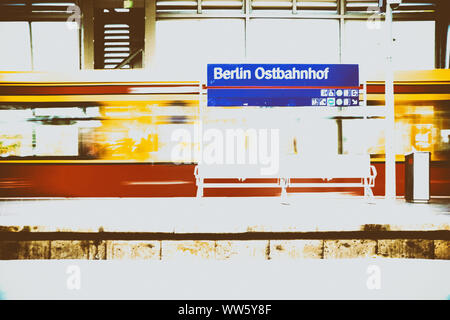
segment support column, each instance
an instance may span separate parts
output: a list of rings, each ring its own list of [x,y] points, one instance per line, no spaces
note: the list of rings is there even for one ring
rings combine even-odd
[[[33,43],[33,39],[32,28],[31,21],[29,21],[28,24],[29,35],[30,47],[30,52],[31,66],[31,70],[34,70],[34,54]]]
[[[346,12],[345,1],[343,0],[339,0],[338,5],[338,12],[340,16],[339,21],[339,63],[343,63],[344,57],[343,50],[344,52],[345,40],[345,21],[344,17]]]
[[[143,64],[144,68],[148,70],[153,66],[155,53],[156,43],[156,0],[145,0],[144,4],[145,8],[145,33],[144,38],[145,46],[144,44]]]
[[[94,69],[94,0],[84,0],[80,2],[82,17],[82,50],[79,51],[82,52],[82,69]]]
[[[396,196],[396,179],[395,132],[395,117],[394,94],[394,75],[392,58],[393,48],[392,23],[392,9],[390,4],[391,0],[387,0],[386,11],[385,26],[386,38],[385,36],[386,48],[386,59],[385,82],[385,106],[386,110],[385,143],[385,198],[391,200],[395,200]]]
[[[250,1],[252,0],[243,0],[243,11],[245,15],[244,26],[244,56],[247,61],[248,57],[248,43],[249,36],[248,38],[249,24],[249,17],[251,8]]]
[[[447,43],[447,39],[448,27],[450,22],[450,18],[448,16],[448,4],[443,4],[439,2],[436,8],[435,33],[435,68],[446,68]]]
[[[338,154],[343,154],[343,126],[342,119],[336,119],[337,128],[338,134]]]

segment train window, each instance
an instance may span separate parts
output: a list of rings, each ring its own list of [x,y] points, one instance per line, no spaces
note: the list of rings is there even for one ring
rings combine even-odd
[[[31,109],[26,109],[18,110],[10,109],[12,110],[5,109],[7,110],[0,110],[0,127],[2,127],[7,124],[9,123],[13,123],[20,122],[33,117],[33,114]]]
[[[448,129],[442,129],[444,130],[440,130],[441,138],[441,143],[446,145],[447,148],[445,149],[450,149],[450,130]]]
[[[37,125],[35,129],[36,140],[35,155],[40,156],[78,156],[78,127],[73,125]]]
[[[0,157],[21,156],[28,156],[32,155],[33,149],[33,134],[32,124],[26,122],[27,119],[31,119],[33,116],[31,110],[0,110]]]
[[[85,115],[90,118],[96,118],[101,116],[100,112],[100,108],[98,107],[88,107],[86,108],[85,109]]]
[[[156,72],[163,72],[166,76],[168,72],[175,72],[169,76],[178,77],[181,75],[193,79],[197,79],[202,76],[205,66],[209,62],[221,62],[244,58],[244,25],[243,21],[236,19],[208,19],[204,20],[165,20],[157,21],[156,28],[156,36],[155,69]]]
[[[397,70],[413,70],[434,69],[434,21],[397,21],[393,23],[393,31],[394,43],[393,56],[394,68]],[[344,50],[343,54],[345,63],[358,63],[360,66],[360,72],[362,79],[369,79],[375,75],[383,71],[386,59],[386,53],[384,45],[385,34],[383,24],[379,24],[379,28],[369,25],[367,21],[346,21],[345,25]]]
[[[304,20],[296,19],[257,19],[255,20],[250,20],[248,35],[248,58],[270,60],[278,62],[282,59],[290,62],[309,63],[339,63],[339,28],[338,21],[332,20],[320,20],[308,19]]]
[[[401,22],[395,22],[393,26],[393,31],[395,40],[394,47],[395,67],[399,70],[413,70],[434,69],[435,63],[435,21],[403,21]]]
[[[79,59],[79,38],[78,29],[72,24],[64,22],[32,22],[31,25],[33,48],[34,70],[78,70],[80,66]]]
[[[43,108],[9,109],[0,110],[0,157],[57,156],[77,156],[79,149],[79,129],[98,126],[97,121],[93,120],[86,114],[82,108],[72,107],[74,108]]]
[[[11,71],[27,71],[31,70],[31,51],[29,30],[27,22],[0,22],[0,70]]]
[[[384,119],[372,119],[368,120],[354,119],[342,120],[343,150],[343,154],[363,154],[367,153],[372,154],[384,154],[384,148],[385,144],[384,137],[384,131],[385,123]]]
[[[307,117],[299,119],[298,128],[290,128],[293,130],[295,142],[295,147],[292,139],[292,146],[294,153],[301,155],[320,154],[322,155],[337,154],[338,150],[338,132],[336,122],[330,119],[317,119],[319,118],[311,119]]]
[[[6,157],[17,156],[22,157],[29,156],[33,155],[33,124],[24,122],[23,123],[11,122],[9,123],[2,123],[0,127],[0,157]]]
[[[361,80],[370,79],[375,72],[383,70],[383,67],[385,63],[385,55],[383,46],[384,40],[384,35],[381,28],[369,27],[368,22],[364,21],[345,21],[345,27],[344,48],[343,53],[344,63],[355,63],[359,64]]]
[[[37,108],[33,111],[35,116],[38,117],[44,117],[48,118],[61,119],[80,118],[85,117],[85,113],[84,112],[81,108],[74,107],[70,107],[62,108],[55,107],[51,108]]]

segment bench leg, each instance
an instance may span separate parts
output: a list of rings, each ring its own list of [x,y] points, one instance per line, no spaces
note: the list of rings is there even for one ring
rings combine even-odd
[[[373,202],[374,198],[373,192],[371,188],[372,187],[366,186],[364,188],[364,198],[370,202]]]
[[[197,182],[197,192],[196,197],[199,198],[203,197],[203,183],[202,179],[198,179]]]
[[[281,203],[284,204],[289,204],[288,202],[287,195],[287,191],[286,189],[288,184],[286,179],[282,178],[281,180],[280,178],[280,184],[282,189],[281,192]]]

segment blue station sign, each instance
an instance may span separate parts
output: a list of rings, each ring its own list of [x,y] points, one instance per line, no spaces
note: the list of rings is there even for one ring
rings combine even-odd
[[[335,106],[359,106],[359,75],[358,64],[316,64],[312,65],[306,64],[208,64],[207,69],[207,80],[208,106]]]

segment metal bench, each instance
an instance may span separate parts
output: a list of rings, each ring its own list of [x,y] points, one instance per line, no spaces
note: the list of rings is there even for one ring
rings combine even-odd
[[[277,173],[270,175],[261,175],[261,165],[212,165],[200,164],[196,166],[195,173],[197,188],[197,197],[202,197],[204,188],[281,188],[281,198],[286,201],[288,187],[325,187],[364,188],[364,196],[373,198],[373,193],[371,189],[374,186],[377,173],[375,167],[370,164],[370,155],[337,155],[333,156],[313,157],[290,156],[280,161],[280,168]],[[276,179],[276,182],[269,183],[265,182],[247,183],[227,183],[205,182],[205,179],[214,179],[218,180],[227,179],[237,179],[242,182],[247,179]],[[351,178],[360,179],[360,182],[328,182],[324,183],[320,182],[315,183],[307,182],[293,182],[292,179],[315,179],[320,178],[327,181],[339,178]]]
[[[260,169],[260,165],[247,165],[243,164],[231,165],[226,164],[222,165],[216,165],[200,164],[195,167],[195,173],[197,188],[197,197],[202,197],[204,188],[281,188],[282,184],[280,181],[279,173],[272,175],[261,175]],[[221,180],[226,179],[237,179],[241,182],[250,179],[277,179],[277,182],[269,183],[264,182],[248,183],[227,183],[205,182],[205,179],[217,179]]]
[[[363,188],[365,197],[373,198],[373,193],[371,188],[374,187],[377,174],[376,168],[370,164],[370,155],[331,155],[333,156],[313,157],[293,157],[284,161],[283,165],[280,169],[280,175],[285,178],[285,184],[284,188],[291,187],[298,188],[307,187],[350,188]],[[328,181],[325,183],[319,182],[315,183],[307,182],[292,182],[292,179],[314,179],[319,178]],[[360,182],[327,182],[333,179],[360,179]]]

